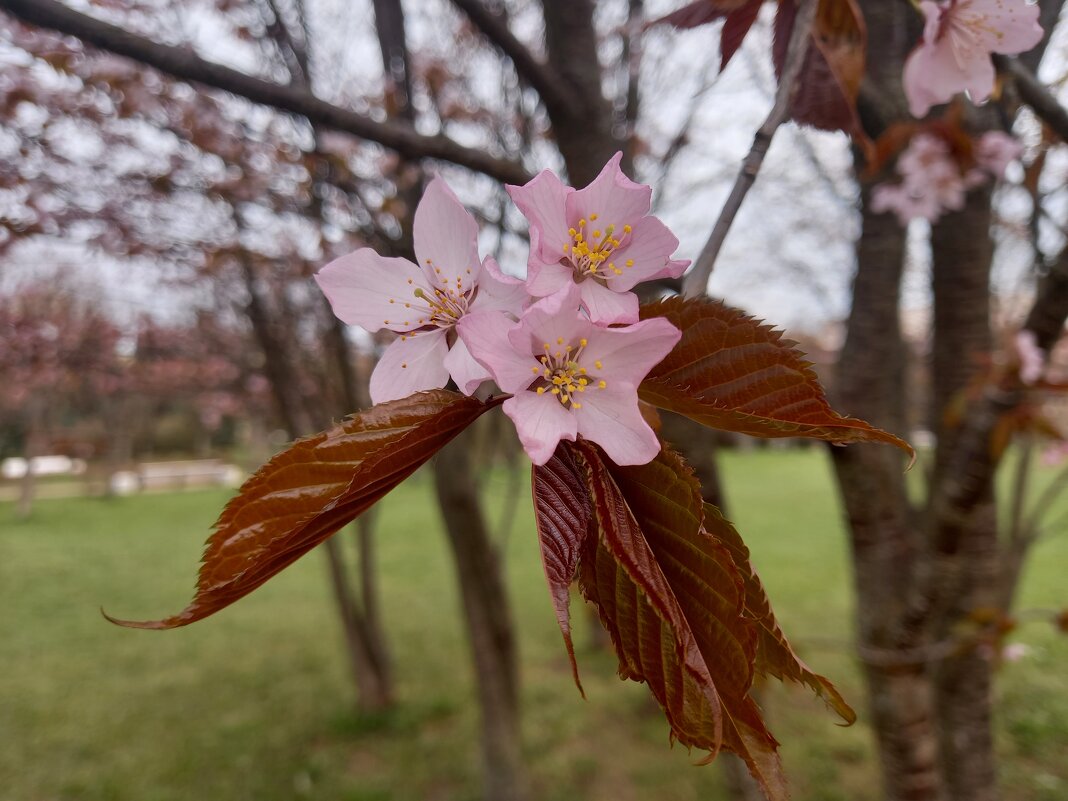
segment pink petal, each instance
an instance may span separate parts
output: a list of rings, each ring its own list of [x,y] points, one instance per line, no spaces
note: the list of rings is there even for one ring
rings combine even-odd
[[[419,318],[428,316],[429,308],[412,294],[415,288],[430,291],[425,276],[417,267],[406,259],[382,257],[372,250],[365,248],[335,259],[313,276],[329,301],[336,316],[348,324],[360,326],[373,333],[384,327],[394,331],[404,332],[416,327]]]
[[[571,242],[565,215],[565,201],[568,194],[575,192],[570,187],[566,187],[552,171],[544,170],[523,186],[506,185],[506,188],[513,201],[530,223],[532,230],[532,249],[542,253],[542,258],[550,261],[559,257],[564,244]],[[533,240],[535,229],[539,235],[536,248]]]
[[[605,166],[597,177],[586,188],[576,191],[566,198],[566,219],[577,228],[579,219],[585,219],[589,228],[603,228],[612,223],[620,230],[624,224],[633,224],[650,212],[652,191],[650,187],[636,183],[623,174],[619,167],[622,153],[617,153]],[[595,221],[590,221],[594,214],[598,215]]]
[[[623,274],[617,276],[610,269],[604,271],[609,286],[616,291],[629,291],[637,284],[663,273],[672,253],[678,248],[679,242],[672,232],[656,217],[646,216],[636,222],[619,250],[613,253],[610,260]],[[628,261],[634,262],[631,266],[627,266]],[[683,268],[688,262],[683,262]]]
[[[505,401],[502,407],[504,411],[513,421],[524,449],[535,465],[543,465],[549,460],[562,439],[574,441],[577,435],[577,422],[574,414],[566,409],[554,396],[547,393],[541,395],[531,392],[524,391]]]
[[[962,23],[967,24],[989,51],[1002,54],[1015,55],[1029,51],[1041,41],[1044,32],[1039,23],[1040,9],[1038,3],[1029,3],[1024,0],[965,0],[947,13],[957,15]]]
[[[943,11],[936,2],[932,2],[932,0],[922,0],[919,5],[925,19],[925,23],[923,37],[923,41],[933,45],[938,40],[942,25],[941,23]]]
[[[639,303],[637,296],[630,292],[618,292],[591,279],[587,279],[580,284],[582,305],[587,311],[592,322],[605,325],[634,323],[638,318]]]
[[[420,266],[435,287],[456,289],[458,279],[465,288],[477,283],[480,267],[477,248],[478,227],[476,221],[442,179],[434,178],[428,186],[416,210],[413,226],[414,247]]]
[[[682,276],[690,265],[691,261],[687,259],[679,260],[672,259],[668,261],[664,268],[657,273],[655,273],[647,280],[653,280],[671,278],[678,278]]]
[[[493,257],[486,257],[479,280],[477,296],[471,306],[472,310],[482,311],[493,310],[504,311],[518,317],[529,298],[525,283],[521,280],[502,273]]]
[[[511,343],[509,333],[519,326],[503,313],[497,311],[467,313],[458,323],[456,329],[461,339],[474,359],[486,368],[503,391],[513,393],[526,389],[540,372],[540,365],[529,348],[518,350]]]
[[[647,464],[660,452],[660,445],[656,435],[640,414],[635,386],[619,385],[615,390],[594,390],[583,393],[580,408],[574,410],[579,435],[600,445],[611,460],[619,466]]]
[[[1021,156],[1023,148],[1019,141],[1009,134],[1001,131],[988,131],[982,135],[978,141],[975,154],[976,160],[980,167],[988,171],[998,178],[1002,178],[1008,165]]]
[[[598,361],[603,365],[597,369],[595,377],[605,379],[610,389],[618,381],[635,386],[672,350],[681,337],[681,332],[665,318],[654,317],[623,328],[601,329],[589,337],[589,343],[582,358],[582,365],[588,365]]]
[[[590,322],[579,317],[580,287],[570,282],[563,290],[540,300],[527,309],[520,320],[520,324],[508,333],[508,339],[514,349],[520,353],[541,354],[547,342],[553,350],[558,345],[574,344],[587,335],[592,328]]]
[[[435,330],[397,339],[389,345],[373,371],[370,381],[370,394],[372,402],[376,404],[406,397],[420,391],[444,387],[448,381],[449,374],[443,363],[449,351],[444,330]]]
[[[568,285],[574,283],[574,272],[572,268],[556,262],[542,262],[534,258],[533,251],[528,265],[528,276],[526,284],[527,292],[536,297],[545,297],[560,291]]]
[[[444,360],[444,366],[461,391],[467,395],[472,395],[485,380],[491,378],[490,372],[473,358],[462,338],[459,338],[452,346]]]
[[[924,117],[932,106],[947,102],[956,94],[965,90],[971,82],[974,86],[976,81],[971,78],[970,71],[983,67],[969,60],[966,70],[961,68],[954,55],[950,40],[944,38],[935,44],[924,42],[914,49],[906,61],[903,76],[904,89],[909,102],[910,113],[916,117]],[[993,87],[992,65],[988,55],[981,54],[980,62],[985,61],[987,70],[991,72],[991,80],[984,97],[988,96]]]

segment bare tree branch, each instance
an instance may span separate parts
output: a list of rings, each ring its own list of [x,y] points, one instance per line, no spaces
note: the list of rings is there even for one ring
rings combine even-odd
[[[994,54],[994,63],[1000,71],[1011,77],[1020,99],[1030,107],[1040,119],[1064,141],[1068,142],[1068,111],[1058,101],[1049,90],[1024,63],[1018,59]]]
[[[688,297],[704,296],[716,260],[728,233],[747,194],[755,182],[776,131],[787,120],[799,77],[808,49],[817,6],[816,0],[800,0],[799,6],[774,104],[767,117],[757,132],[749,152],[745,158],[730,194],[696,263],[683,282],[684,294]]]
[[[56,0],[0,0],[0,8],[19,20],[75,37],[90,45],[127,57],[175,77],[232,93],[254,102],[306,117],[311,122],[381,144],[410,159],[434,158],[456,164],[505,182],[523,184],[532,177],[522,166],[512,161],[495,157],[482,150],[464,146],[443,135],[427,136],[418,133],[408,126],[390,122],[378,122],[365,115],[327,103],[299,87],[279,85],[203,59],[188,49],[161,44],[71,9]]]
[[[521,79],[528,83],[538,94],[547,106],[554,106],[566,114],[581,115],[583,111],[581,101],[549,64],[541,61],[521,42],[515,37],[502,16],[488,9],[481,0],[452,0],[453,4],[462,11],[481,33],[507,56]]]

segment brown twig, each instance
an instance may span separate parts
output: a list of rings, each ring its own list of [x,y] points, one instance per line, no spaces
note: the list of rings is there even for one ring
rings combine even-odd
[[[684,281],[683,290],[686,297],[699,297],[704,295],[717,258],[728,233],[747,194],[755,182],[776,131],[788,118],[798,81],[808,50],[817,4],[816,0],[799,0],[799,6],[774,104],[766,119],[756,133],[750,150],[743,162],[732,189],[711,233],[694,266]]]
[[[519,77],[533,88],[547,105],[556,105],[567,113],[579,115],[583,112],[581,103],[551,65],[538,59],[510,30],[503,16],[490,10],[481,0],[451,0],[464,14],[486,39],[501,51],[513,65]]]
[[[998,70],[1011,77],[1020,99],[1029,106],[1044,123],[1064,141],[1068,142],[1068,111],[1026,65],[1017,58],[994,54],[993,59]]]

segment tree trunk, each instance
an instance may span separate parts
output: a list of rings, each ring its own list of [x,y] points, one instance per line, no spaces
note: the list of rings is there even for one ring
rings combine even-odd
[[[467,430],[435,456],[433,466],[436,491],[446,530],[453,552],[470,646],[476,673],[476,687],[481,709],[484,801],[522,801],[528,797],[522,769],[517,653],[501,565],[490,537],[480,504],[468,451],[473,431]]]
[[[887,801],[935,801],[942,797],[933,692],[923,662],[910,664],[896,654],[896,622],[900,617],[911,572],[912,557],[918,546],[905,486],[902,459],[895,451],[874,445],[855,445],[831,450],[847,518],[853,555],[858,647],[863,662]],[[847,336],[836,376],[839,408],[898,434],[905,434],[905,347],[901,337],[898,312],[906,235],[892,215],[874,215],[868,208],[865,187],[861,237],[857,245],[857,270]]]
[[[976,375],[991,350],[989,291],[993,244],[989,234],[991,222],[991,190],[983,189],[970,193],[964,210],[946,215],[932,230],[934,308],[933,394],[938,445],[931,497],[940,498],[940,483],[957,480],[961,465],[952,464],[961,422],[945,415]],[[943,769],[950,801],[995,801],[999,796],[992,730],[992,661],[973,643],[966,643],[959,651],[935,665],[937,705],[940,725]],[[976,610],[997,608],[999,577],[997,517],[993,490],[989,483],[968,511],[968,518],[957,536],[948,540],[938,529],[935,538],[939,598],[947,600],[934,606],[930,628],[936,642],[957,636]],[[936,506],[930,513],[936,527],[944,511]]]
[[[392,704],[392,686],[385,654],[376,651],[366,636],[367,627],[349,580],[342,552],[336,538],[330,538],[324,545],[328,571],[354,680],[358,707],[363,712],[378,712]],[[311,434],[315,429],[301,394],[298,374],[284,336],[275,330],[267,304],[251,264],[243,260],[241,267],[248,296],[246,311],[255,336],[264,354],[265,370],[283,423],[291,437]]]

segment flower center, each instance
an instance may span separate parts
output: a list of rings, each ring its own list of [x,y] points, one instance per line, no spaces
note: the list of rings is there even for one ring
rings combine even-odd
[[[535,357],[541,362],[541,367],[532,367],[532,372],[538,375],[531,387],[540,395],[547,392],[555,396],[566,409],[581,409],[583,404],[575,397],[594,385],[601,390],[607,388],[607,382],[589,374],[587,368],[581,365],[583,352],[589,342],[584,338],[579,340],[578,348],[565,343],[563,338],[557,338],[555,349],[550,343],[544,343],[543,347],[544,353]],[[594,370],[603,370],[602,362],[594,361]]]
[[[602,229],[594,225],[598,218],[598,214],[592,213],[588,224],[586,219],[580,219],[577,226],[569,229],[571,241],[563,246],[564,254],[569,258],[578,279],[589,277],[607,278],[620,275],[624,272],[611,258],[631,233],[633,228],[628,224],[621,227],[621,238],[616,238],[615,234],[620,228],[614,223],[608,224]],[[627,259],[623,267],[632,267],[634,263],[632,259]]]
[[[429,290],[415,285],[412,293],[416,301],[405,301],[395,298],[390,298],[388,303],[396,305],[403,320],[394,320],[393,324],[402,324],[410,327],[401,339],[436,328],[451,329],[468,310],[478,291],[477,283],[469,288],[463,288],[463,277],[455,278],[455,288],[448,287],[449,279],[444,277],[440,279],[445,288],[433,288]],[[410,286],[414,286],[414,280],[409,278],[407,282]],[[382,322],[388,326],[392,322],[387,319]],[[468,276],[473,271],[467,269]],[[441,270],[435,268],[440,276]],[[433,263],[427,260],[428,266]]]
[[[420,324],[427,324],[443,328],[453,327],[467,311],[471,298],[468,293],[450,289],[433,288],[433,296],[429,295],[421,288],[417,288],[413,294],[428,305],[429,317],[420,320]]]

